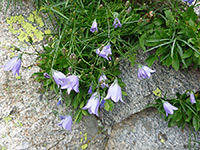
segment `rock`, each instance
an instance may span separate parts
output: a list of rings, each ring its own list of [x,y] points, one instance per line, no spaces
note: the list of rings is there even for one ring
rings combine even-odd
[[[194,91],[199,91],[200,89],[199,82],[200,84],[200,71],[192,69],[176,71],[171,67],[163,66],[156,62],[151,68],[157,71],[149,78],[140,80],[137,75],[138,70],[138,66],[131,67],[130,63],[127,61],[122,61],[120,64],[120,69],[123,73],[119,76],[123,79],[121,80],[127,85],[124,89],[128,96],[124,98],[125,104],[120,102],[115,103],[115,107],[112,112],[108,112],[102,109],[101,110],[100,117],[105,124],[109,125],[113,125],[116,123],[118,123],[132,115],[144,109],[147,104],[154,102],[155,97],[152,92],[157,88],[161,90],[163,96],[167,91],[167,96],[175,96],[176,92],[184,93],[186,90],[191,89]],[[147,58],[148,54],[139,54],[137,61],[144,65],[143,61]]]
[[[167,122],[166,122],[159,117],[154,108],[148,108],[139,113],[137,113],[133,115],[125,120],[114,126],[106,148],[106,150],[113,150],[111,149],[120,150],[124,150],[122,149],[131,150],[181,150],[185,149],[188,145],[189,141],[190,131],[188,127],[187,126],[183,132],[182,132],[180,128],[174,127],[168,128],[167,126]],[[194,149],[198,149],[199,145],[197,144]],[[192,141],[191,146],[195,145]],[[196,134],[199,136],[196,138],[199,138],[200,134]],[[192,139],[194,140],[194,138],[192,135]]]

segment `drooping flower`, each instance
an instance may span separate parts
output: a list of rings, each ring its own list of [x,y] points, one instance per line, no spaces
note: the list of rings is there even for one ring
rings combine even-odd
[[[122,94],[121,87],[118,85],[117,80],[117,79],[113,82],[115,83],[112,83],[108,90],[107,96],[103,99],[107,100],[105,99],[111,99],[115,102],[118,102],[120,99],[121,102],[125,102],[122,100]]]
[[[111,49],[111,45],[107,45],[103,47],[101,51],[100,52],[100,48],[97,49],[96,52],[98,55],[108,60],[110,59],[111,61],[111,57],[109,55],[112,55]],[[107,57],[109,56],[109,58]]]
[[[170,114],[172,115],[174,112],[174,110],[178,110],[178,108],[172,105],[168,102],[164,102],[163,105],[164,109],[166,113],[166,115],[167,117],[169,113]]]
[[[92,24],[90,31],[93,33],[96,31],[98,31],[96,19],[95,19]]]
[[[58,103],[57,101],[57,106],[62,105],[62,99],[60,97]]]
[[[92,85],[90,85],[90,87],[88,91],[88,94],[92,94],[93,93],[92,89]]]
[[[76,92],[78,93],[79,91],[78,86],[79,88],[79,80],[78,76],[74,75],[73,75],[66,77],[63,81],[65,82],[61,85],[61,89],[67,89],[68,93],[69,95],[72,89]]]
[[[92,95],[85,106],[86,107],[81,108],[85,110],[88,109],[88,112],[91,114],[96,114],[94,115],[98,116],[98,111],[100,103],[100,95],[96,92],[92,94]]]
[[[186,2],[187,2],[191,5],[192,4],[194,0],[182,0]]]
[[[100,107],[104,107],[105,102],[104,98],[100,104]]]
[[[64,79],[68,78],[61,72],[59,71],[54,70],[56,71],[53,72],[53,76],[54,80],[58,86],[58,89],[60,84],[62,86],[64,82]]]
[[[108,83],[107,85],[106,82],[108,80],[106,76],[104,74],[100,76],[99,80],[98,80],[102,88],[104,88],[106,87],[104,86],[109,87]]]
[[[131,12],[132,8],[130,6],[127,10],[127,14],[129,14]]]
[[[192,104],[196,103],[194,93],[192,91],[190,94],[190,100]]]
[[[122,26],[119,19],[117,18],[115,18],[113,25],[115,28],[119,27],[123,27]]]
[[[69,114],[69,116],[60,116],[61,120],[62,119],[58,124],[60,126],[64,128],[64,129],[69,131],[70,130],[71,132],[72,118]]]
[[[157,71],[155,70],[153,70],[146,66],[142,66],[142,68],[139,64],[138,75],[138,76],[140,79],[145,78],[150,78],[151,74],[152,73]]]
[[[44,75],[44,77],[48,79],[52,77],[47,73],[42,74]]]
[[[7,71],[12,71],[13,75],[17,75],[15,74],[17,73],[19,77],[19,72],[21,65],[21,57],[19,56],[15,56],[17,57],[13,57],[7,64],[3,66],[4,69],[2,70]]]

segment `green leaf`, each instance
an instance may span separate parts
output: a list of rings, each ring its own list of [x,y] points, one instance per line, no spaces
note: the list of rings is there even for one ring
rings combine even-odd
[[[84,106],[85,102],[83,100],[79,106],[81,108]]]
[[[114,108],[114,104],[111,100],[107,100],[107,101],[109,105],[109,110],[112,111],[113,106]]]
[[[199,126],[199,120],[197,116],[193,116],[193,119],[192,124],[196,132],[197,130],[198,132]]]
[[[175,111],[178,112],[175,114],[177,114],[175,118],[174,116],[175,121],[178,122],[182,119],[182,115],[179,111]]]
[[[153,23],[157,26],[162,26],[160,25],[164,24],[164,20],[161,18],[155,18],[153,21]]]
[[[144,34],[139,38],[139,42],[141,47],[145,52],[146,48],[144,45],[144,39],[146,36],[146,34]]]
[[[127,93],[123,91],[122,90],[122,95],[127,96]]]
[[[74,122],[78,122],[77,121],[81,112],[82,115],[81,110],[82,109],[78,109],[78,111],[77,109],[73,118],[75,118]]]
[[[174,59],[172,61],[172,66],[177,72],[179,70],[179,66],[180,66],[179,60],[177,55],[175,55]]]
[[[176,121],[173,121],[173,119],[170,119],[168,123],[168,127],[171,127],[176,125]]]
[[[171,43],[173,42],[171,41],[167,42],[166,42],[153,47],[149,49],[144,52],[145,53],[160,47],[166,45],[170,44]]]
[[[168,10],[164,11],[165,15],[167,19],[166,25],[168,23],[172,26],[174,26],[175,22],[175,20],[171,11],[172,10]]]
[[[121,71],[119,70],[114,70],[112,73],[116,76],[120,75],[121,73]]]
[[[154,54],[155,55],[150,55],[145,61],[148,65],[150,68],[157,59],[157,56]]]
[[[105,101],[104,105],[104,109],[107,111],[109,111],[110,106],[109,105],[107,101]]]
[[[198,112],[200,109],[200,100],[196,100],[196,106]]]
[[[181,41],[186,44],[195,51],[200,54],[200,52],[190,44],[187,42],[181,39],[176,39],[180,41]]]
[[[173,42],[171,50],[171,56],[173,60],[174,50],[175,45],[176,41],[176,38]]]

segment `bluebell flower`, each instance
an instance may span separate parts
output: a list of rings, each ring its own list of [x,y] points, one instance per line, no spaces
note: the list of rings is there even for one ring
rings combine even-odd
[[[2,70],[7,71],[12,71],[13,75],[14,75],[18,74],[19,77],[19,71],[21,66],[21,57],[19,56],[15,56],[17,57],[13,57],[7,64],[3,66],[4,69]]]
[[[59,85],[63,85],[64,81],[65,78],[66,80],[66,77],[62,72],[54,70],[56,71],[53,72],[53,76],[54,80],[58,86],[59,89]]]
[[[100,84],[102,88],[109,87],[108,83],[107,85],[106,82],[108,79],[107,78],[104,74],[100,76],[99,80],[99,84]]]
[[[178,108],[172,105],[168,102],[164,102],[163,105],[164,109],[166,113],[166,115],[167,117],[169,113],[170,114],[172,115],[174,112],[174,110],[178,110]]]
[[[88,112],[91,114],[96,114],[94,115],[98,116],[98,111],[100,103],[100,95],[96,92],[92,94],[92,95],[85,106],[86,107],[81,108],[84,110],[88,109]]]
[[[92,89],[92,85],[90,85],[88,92],[88,94],[92,94],[93,93]]]
[[[182,0],[186,2],[187,2],[191,5],[192,4],[194,0]]]
[[[96,19],[95,19],[92,24],[90,31],[93,33],[96,31],[98,31]]]
[[[112,83],[108,90],[108,92],[105,98],[103,99],[107,100],[105,99],[110,99],[114,101],[114,102],[118,102],[120,100],[122,102],[124,102],[122,98],[122,93],[121,88],[118,84],[116,79],[114,82],[115,83]]]
[[[145,78],[150,78],[151,74],[152,73],[156,71],[154,70],[153,70],[146,66],[142,66],[142,68],[139,64],[138,75],[138,76],[140,79]]]
[[[42,74],[44,75],[44,77],[48,79],[49,78],[51,78],[51,76],[47,73]]]
[[[57,106],[62,105],[62,99],[60,97],[58,103],[57,101]]]
[[[112,55],[111,49],[111,45],[107,45],[103,47],[101,51],[100,52],[100,48],[97,49],[96,52],[98,55],[108,60],[110,59],[111,61],[111,57],[108,55]]]
[[[115,18],[113,25],[115,28],[119,27],[123,27],[122,26],[119,19],[117,18]]]
[[[61,120],[62,119],[58,124],[60,126],[64,128],[64,129],[69,131],[70,130],[71,132],[72,118],[69,114],[69,116],[60,116]]]
[[[104,107],[105,102],[104,98],[100,104],[100,107]]]
[[[72,89],[76,92],[78,93],[79,91],[78,86],[79,88],[79,80],[78,76],[74,75],[70,75],[72,76],[68,76],[68,77],[62,80],[64,81],[62,85],[61,84],[61,89],[67,89],[68,94],[70,94],[70,93]]]
[[[192,91],[190,94],[190,100],[192,104],[196,103],[194,93]]]

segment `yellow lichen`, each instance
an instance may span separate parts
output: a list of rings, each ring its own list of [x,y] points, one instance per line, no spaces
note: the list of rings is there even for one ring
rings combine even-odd
[[[27,19],[31,22],[34,22],[34,15],[32,14],[31,13]]]
[[[46,33],[44,34],[51,34],[51,30],[48,29],[48,30],[43,31]]]
[[[85,144],[81,146],[82,150],[86,149],[88,145],[86,144]]]
[[[16,76],[17,81],[18,80],[22,78],[20,76]]]
[[[33,43],[37,42],[42,41],[44,37],[43,36],[45,32],[45,34],[51,34],[51,31],[49,30],[45,30],[44,33],[43,32],[37,29],[37,27],[43,27],[44,25],[44,24],[41,17],[36,10],[29,14],[29,17],[27,19],[28,21],[33,22],[35,21],[38,25],[39,26],[34,26],[30,23],[25,21],[24,17],[22,15],[16,16],[7,17],[6,20],[9,25],[9,31],[15,35],[18,34],[18,37],[19,41],[24,42],[29,42],[29,38],[27,37],[31,37],[33,41]]]
[[[161,95],[161,91],[158,87],[157,89],[153,91],[153,94],[156,96],[160,97]]]
[[[165,142],[164,139],[161,139],[161,143],[164,143]]]
[[[10,53],[10,58],[14,57],[16,55],[13,53],[14,52]]]

